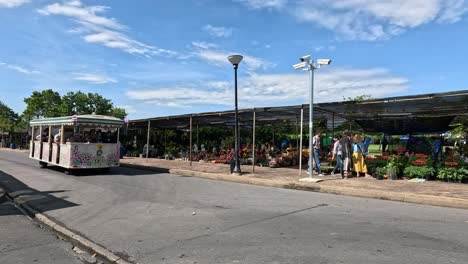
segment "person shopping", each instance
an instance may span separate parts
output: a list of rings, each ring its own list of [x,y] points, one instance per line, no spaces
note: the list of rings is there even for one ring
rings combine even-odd
[[[342,154],[344,170],[345,176],[349,176],[351,172],[352,168],[352,160],[353,152],[352,139],[350,131],[347,128],[344,132],[344,134],[341,142],[342,146]]]
[[[360,176],[364,176],[368,177],[367,170],[367,166],[365,160],[365,153],[366,153],[371,140],[370,136],[365,138],[361,135],[357,133],[353,138],[353,161],[354,171],[356,172],[356,176],[358,177]]]
[[[344,174],[343,157],[343,153],[342,148],[343,150],[342,141],[342,137],[343,136],[339,135],[337,140],[334,145],[333,152],[332,160],[335,160],[336,158],[336,165],[333,170],[332,169],[331,175],[334,175],[337,169],[341,170],[340,171],[341,176],[343,179],[347,178]]]
[[[313,137],[313,141],[312,143],[313,147],[313,151],[309,154],[312,155],[313,155],[313,163],[315,163],[315,167],[318,174],[318,176],[323,176],[322,172],[321,171],[319,155],[321,146],[320,131],[318,131],[316,135]],[[311,165],[313,164],[309,164],[308,174],[312,173],[313,166]]]

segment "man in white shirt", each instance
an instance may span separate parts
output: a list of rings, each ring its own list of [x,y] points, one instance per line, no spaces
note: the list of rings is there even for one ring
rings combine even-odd
[[[339,135],[337,140],[334,145],[333,152],[332,160],[336,160],[337,163],[336,164],[335,168],[332,170],[331,175],[334,175],[337,169],[339,169],[342,178],[348,178],[344,176],[343,157],[343,151],[342,138],[344,138],[340,135]]]
[[[313,155],[313,160],[315,164],[316,170],[318,174],[318,176],[323,176],[322,172],[321,172],[319,155],[321,146],[321,141],[320,137],[321,133],[319,130],[316,135],[313,138],[313,150],[308,151],[310,152],[309,155]],[[308,174],[312,173],[313,166],[311,165],[313,164],[309,164]]]

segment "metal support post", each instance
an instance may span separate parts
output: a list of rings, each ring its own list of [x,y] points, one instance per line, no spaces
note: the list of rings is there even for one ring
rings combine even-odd
[[[151,125],[150,124],[150,120],[148,120],[148,125],[147,138],[147,142],[146,147],[147,145],[146,154],[146,161],[148,161],[149,152],[149,148],[150,134]]]
[[[309,177],[312,177],[313,171],[313,158],[314,154],[313,147],[313,106],[314,86],[314,66],[310,64],[310,70],[309,68],[310,74],[310,79],[311,87],[310,92],[309,113],[309,167],[308,169],[310,170]]]
[[[252,139],[253,144],[252,149],[252,167],[252,172],[255,173],[255,145],[256,147],[255,143],[256,121],[256,113],[254,108],[253,113],[253,129],[252,133],[253,133]]]
[[[299,175],[302,176],[302,155],[303,137],[303,118],[304,110],[301,106],[301,115],[300,119],[301,119],[300,131],[300,135],[299,152]]]
[[[190,136],[189,141],[189,154],[190,166],[192,166],[192,116],[190,116],[190,123],[189,127],[190,131],[189,129],[190,133],[189,131]]]

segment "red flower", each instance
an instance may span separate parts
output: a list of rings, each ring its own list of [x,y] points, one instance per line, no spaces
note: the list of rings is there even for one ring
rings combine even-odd
[[[401,147],[397,148],[394,149],[394,150],[399,153],[401,153],[405,151],[405,149]]]
[[[457,166],[460,164],[457,162],[445,162],[444,164],[447,166]]]
[[[423,159],[419,159],[412,161],[412,164],[416,166],[422,166],[427,164],[427,160]]]
[[[417,153],[414,155],[418,158],[424,159],[428,158],[428,155],[426,155],[421,153]]]

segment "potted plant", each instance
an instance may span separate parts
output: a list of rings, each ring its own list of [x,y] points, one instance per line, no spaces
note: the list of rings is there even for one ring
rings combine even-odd
[[[386,167],[387,171],[388,178],[393,180],[397,180],[399,176],[402,172],[404,167],[405,167],[407,160],[407,158],[403,157],[395,156],[395,155],[390,158],[388,163]]]
[[[386,167],[380,167],[376,168],[375,172],[375,176],[377,180],[383,180],[386,174],[387,174],[387,170]]]

